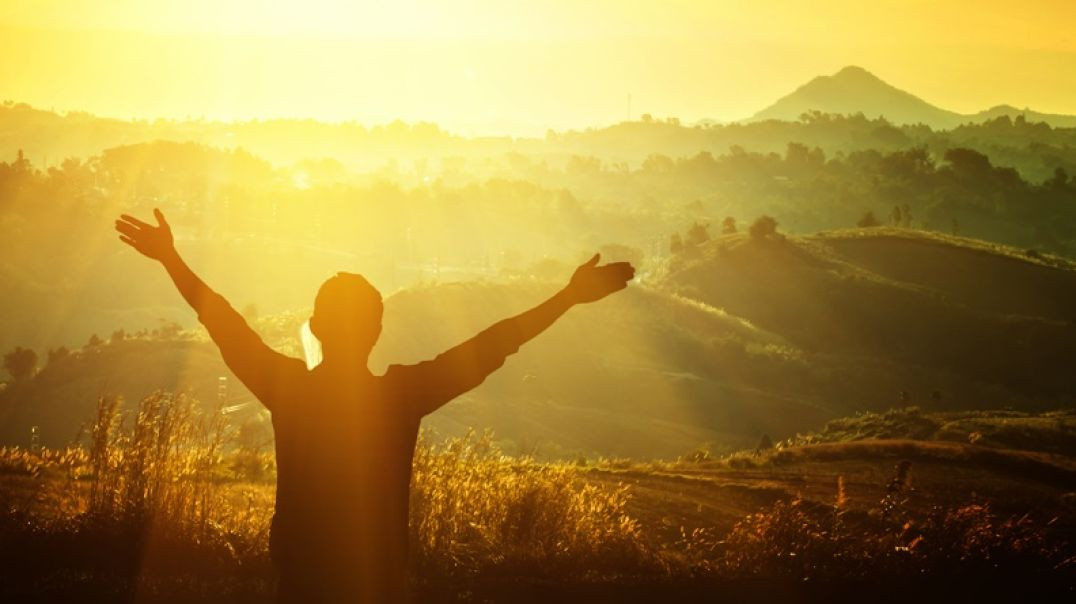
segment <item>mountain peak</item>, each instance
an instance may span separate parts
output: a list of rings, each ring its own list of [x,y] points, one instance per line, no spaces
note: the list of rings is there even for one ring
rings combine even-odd
[[[884,117],[893,124],[911,124],[922,123],[937,128],[951,127],[960,124],[960,115],[934,106],[919,98],[887,83],[863,67],[849,65],[830,76],[818,76],[753,116],[749,121],[773,119],[794,121],[804,114],[814,111],[844,115],[861,113],[870,118]]]
[[[849,65],[844,67],[830,77],[831,79],[848,80],[861,80],[883,82],[879,78],[869,71],[861,67],[854,65]]]

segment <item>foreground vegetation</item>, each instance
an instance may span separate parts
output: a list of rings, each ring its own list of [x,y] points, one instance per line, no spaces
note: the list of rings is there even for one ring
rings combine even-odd
[[[426,434],[418,447],[414,467],[411,533],[416,588],[425,600],[444,599],[446,593],[508,601],[519,599],[506,585],[542,585],[589,602],[631,593],[688,598],[716,590],[800,589],[875,581],[952,581],[981,586],[1012,577],[1038,590],[1076,587],[1076,561],[1071,544],[1071,508],[1039,509],[1016,513],[983,497],[952,498],[924,508],[911,480],[921,466],[911,447],[878,484],[863,485],[853,468],[837,462],[867,462],[869,456],[850,450],[827,454],[834,472],[792,492],[771,488],[780,476],[819,459],[811,445],[749,454],[762,481],[723,473],[721,469],[746,465],[699,458],[645,465],[612,459],[548,465],[500,454],[486,435],[436,442]],[[244,431],[232,428],[221,414],[202,414],[186,397],[157,394],[140,401],[137,412],[124,423],[116,399],[102,399],[81,447],[58,450],[3,449],[0,453],[0,593],[17,598],[60,599],[76,594],[95,600],[183,601],[193,598],[262,602],[272,591],[272,569],[267,549],[274,472],[272,455]],[[736,519],[725,523],[703,514],[681,514],[673,497],[697,492],[697,511],[734,507],[731,489],[747,483],[756,491]],[[1076,471],[1061,463],[1047,479],[1071,490]]]

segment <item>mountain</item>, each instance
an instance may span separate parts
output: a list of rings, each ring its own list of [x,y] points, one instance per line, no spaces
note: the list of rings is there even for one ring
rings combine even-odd
[[[870,118],[885,117],[889,122],[898,125],[923,123],[934,129],[950,129],[965,123],[981,123],[1002,116],[1014,118],[1022,114],[1028,122],[1045,122],[1054,127],[1076,127],[1076,116],[1048,114],[1002,105],[973,114],[962,114],[937,107],[910,93],[894,87],[863,68],[856,66],[847,66],[831,76],[818,76],[744,121],[751,122],[769,120],[795,121],[803,114],[813,111],[845,115],[861,113]]]

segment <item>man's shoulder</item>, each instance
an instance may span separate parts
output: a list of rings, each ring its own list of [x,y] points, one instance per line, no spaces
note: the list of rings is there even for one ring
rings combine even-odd
[[[380,381],[391,382],[407,378],[407,376],[414,373],[416,366],[411,364],[394,363],[387,366],[383,374],[377,376]]]

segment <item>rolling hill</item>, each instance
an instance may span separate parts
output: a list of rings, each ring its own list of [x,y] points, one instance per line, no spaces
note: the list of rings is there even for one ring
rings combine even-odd
[[[1076,270],[968,240],[893,229],[866,229],[784,239],[753,239],[744,235],[725,236],[673,261],[655,285],[635,286],[603,303],[578,308],[517,354],[481,386],[428,417],[427,425],[444,435],[458,435],[471,428],[491,428],[510,452],[526,451],[547,458],[592,455],[670,458],[706,442],[719,451],[753,446],[764,433],[780,440],[856,412],[913,404],[936,410],[1010,407],[1034,412],[1073,404],[1076,380],[1068,364],[1076,352]],[[5,442],[25,442],[31,425],[41,425],[43,438],[52,446],[70,441],[102,392],[119,393],[133,401],[157,388],[188,388],[208,405],[216,400],[218,377],[228,374],[208,341],[188,335],[172,341],[128,340],[89,348],[0,394],[0,437]],[[551,284],[514,279],[506,282],[443,283],[411,287],[386,299],[385,332],[371,362],[376,372],[390,363],[426,360],[498,319],[533,306],[556,288]],[[295,338],[302,312],[263,319],[256,324],[271,344],[297,355]],[[231,385],[227,402],[257,422],[259,408],[241,386]]]
[[[684,259],[670,268],[662,286],[731,312],[803,349],[858,359],[877,359],[931,371],[935,384],[910,382],[900,390],[924,393],[965,409],[996,405],[1072,404],[1076,378],[1066,367],[1076,350],[1076,272],[1067,264],[1055,266],[968,240],[879,227],[792,238],[752,238],[745,235],[728,236],[709,243],[692,258]],[[988,386],[992,393],[986,401],[979,390],[970,385]]]
[[[577,309],[511,359],[479,388],[432,415],[427,423],[442,435],[459,435],[471,428],[489,428],[513,446],[546,456],[589,454],[672,457],[702,442],[753,444],[764,430],[783,434],[798,425],[815,425],[831,415],[820,396],[806,404],[796,386],[760,389],[757,384],[777,381],[778,376],[809,374],[805,361],[780,338],[697,302],[643,288],[633,289],[603,304]],[[40,425],[43,441],[54,446],[68,442],[91,413],[101,393],[122,394],[130,402],[158,389],[188,388],[209,407],[217,400],[218,377],[230,375],[206,339],[189,334],[172,341],[128,340],[83,349],[77,355],[44,369],[31,381],[0,392],[0,439],[6,442],[26,442],[31,425]],[[434,285],[406,290],[387,299],[384,333],[371,365],[377,373],[390,362],[415,362],[431,357],[500,318],[526,309],[556,289],[551,285],[521,282],[504,284],[479,283]],[[298,314],[264,321],[259,325],[267,340],[286,353],[299,354],[294,338],[302,316]],[[232,381],[226,403],[257,422],[259,408],[244,388]]]

